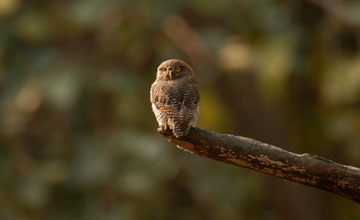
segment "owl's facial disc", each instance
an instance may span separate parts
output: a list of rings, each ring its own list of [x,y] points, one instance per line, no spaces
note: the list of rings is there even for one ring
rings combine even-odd
[[[185,71],[187,67],[186,64],[182,63],[177,60],[175,60],[177,62],[174,62],[174,60],[171,60],[163,62],[158,68],[158,71],[157,76],[159,79],[168,80],[172,80],[180,78],[186,75],[187,72]],[[184,72],[185,74],[182,73]]]

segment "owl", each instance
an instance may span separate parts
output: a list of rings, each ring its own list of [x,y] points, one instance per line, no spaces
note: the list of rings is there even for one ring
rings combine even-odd
[[[172,59],[162,62],[157,69],[156,79],[151,87],[150,94],[150,100],[152,104],[152,109],[161,130],[172,130],[172,132],[177,138],[188,134],[190,127],[194,127],[197,123],[199,112],[199,100],[200,98],[197,80],[192,68],[186,62],[176,59]]]

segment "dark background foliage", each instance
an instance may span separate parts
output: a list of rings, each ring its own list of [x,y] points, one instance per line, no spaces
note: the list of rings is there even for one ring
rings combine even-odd
[[[347,165],[360,166],[360,3],[356,1],[330,1],[304,0],[285,1],[265,0],[186,1],[78,0],[71,1],[49,0],[45,1],[1,0],[0,8],[0,219],[9,219],[360,219],[360,210],[358,204],[333,194],[289,182],[252,171],[197,157],[179,150],[155,132],[157,125],[150,106],[149,89],[154,79],[157,65],[166,59],[179,58],[191,64],[197,74],[201,91],[199,127],[254,138],[294,152],[320,155]]]

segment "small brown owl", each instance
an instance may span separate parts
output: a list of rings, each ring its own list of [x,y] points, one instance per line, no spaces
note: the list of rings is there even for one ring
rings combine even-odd
[[[157,74],[155,82],[152,84],[150,92],[150,98],[152,105],[152,109],[159,125],[162,130],[166,130],[171,129],[173,133],[177,138],[188,134],[190,127],[195,126],[198,118],[199,110],[199,101],[200,97],[196,77],[191,67],[183,61],[175,59],[171,59],[161,63],[157,69]]]

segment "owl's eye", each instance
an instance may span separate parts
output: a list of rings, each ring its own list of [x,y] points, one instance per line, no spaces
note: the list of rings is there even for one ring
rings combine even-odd
[[[166,72],[166,68],[162,68],[160,69],[164,74]]]
[[[177,72],[180,72],[181,68],[178,66],[176,67],[175,68],[174,70]]]

